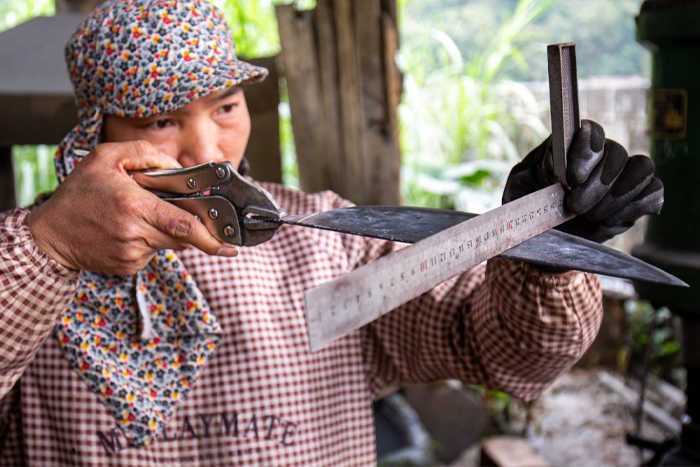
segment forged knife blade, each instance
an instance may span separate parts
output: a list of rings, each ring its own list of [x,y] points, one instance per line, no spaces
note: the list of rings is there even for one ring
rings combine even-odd
[[[575,270],[652,283],[675,286],[688,286],[683,281],[668,273],[639,259],[614,249],[580,237],[556,230],[548,230],[505,251],[497,256],[520,261],[549,268]],[[399,206],[356,206],[306,215],[290,215],[283,218],[282,223],[381,239],[403,243],[413,244],[444,230],[476,217],[476,214],[450,210]]]

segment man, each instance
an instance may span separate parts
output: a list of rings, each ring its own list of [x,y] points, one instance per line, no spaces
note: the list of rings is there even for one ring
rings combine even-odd
[[[80,110],[80,124],[65,138],[57,154],[57,171],[63,183],[48,201],[30,210],[18,209],[5,214],[0,234],[0,372],[2,436],[1,465],[374,465],[375,457],[371,401],[383,384],[454,378],[503,390],[525,398],[535,397],[573,364],[595,338],[602,312],[599,281],[593,275],[574,272],[547,273],[522,263],[495,259],[447,282],[318,353],[309,354],[301,293],[396,249],[393,243],[308,229],[282,227],[271,241],[239,251],[214,239],[195,218],[136,186],[127,171],[188,166],[212,160],[227,160],[240,168],[251,124],[240,85],[264,78],[265,71],[237,61],[227,26],[216,8],[200,1],[120,0],[103,5],[82,23],[67,45],[67,60]],[[630,158],[594,124],[586,121],[569,155],[573,206],[592,214],[585,231],[601,238],[621,231],[642,214],[660,209],[661,192],[648,159]],[[513,170],[504,197],[506,201],[537,188],[551,179],[551,154],[544,143]],[[320,211],[350,205],[332,193],[305,194],[261,182],[290,214]],[[84,159],[74,150],[93,149]]]

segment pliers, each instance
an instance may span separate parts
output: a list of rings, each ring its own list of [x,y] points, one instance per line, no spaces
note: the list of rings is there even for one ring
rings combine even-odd
[[[192,214],[202,222],[213,236],[223,242],[239,246],[254,246],[270,240],[279,228],[286,213],[266,190],[248,181],[240,175],[233,164],[227,161],[218,163],[214,161],[186,168],[144,172],[130,172],[131,176],[139,185],[155,194],[160,198],[171,203]]]

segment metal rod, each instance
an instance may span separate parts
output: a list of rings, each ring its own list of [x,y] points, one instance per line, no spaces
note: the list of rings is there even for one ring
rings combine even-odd
[[[553,170],[556,178],[567,188],[566,179],[566,155],[573,139],[574,135],[580,128],[576,55],[574,43],[551,44],[547,47],[552,131]]]

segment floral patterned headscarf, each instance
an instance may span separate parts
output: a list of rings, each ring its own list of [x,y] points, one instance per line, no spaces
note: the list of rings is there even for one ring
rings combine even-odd
[[[130,443],[135,446],[143,446],[153,441],[194,385],[200,371],[220,340],[222,330],[197,286],[174,252],[161,249],[144,270],[129,278],[81,271],[79,287],[74,300],[55,328],[59,344],[74,370],[111,412]],[[172,1],[158,0],[114,0],[102,5],[83,21],[66,45],[66,57],[79,111],[79,123],[63,140],[56,154],[55,165],[59,180],[63,181],[80,160],[75,149],[91,149],[101,142],[103,115],[147,117],[175,110],[205,95],[232,86],[264,79],[268,71],[238,60],[230,31],[220,11],[212,5],[199,0]]]

